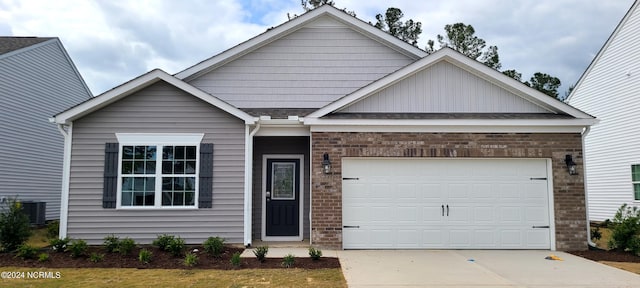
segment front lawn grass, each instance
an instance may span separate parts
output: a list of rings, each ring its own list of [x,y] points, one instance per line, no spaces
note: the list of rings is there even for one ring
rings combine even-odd
[[[158,269],[141,269],[87,268],[83,269],[65,268],[40,268],[2,267],[0,272],[15,271],[23,271],[27,277],[27,272],[50,272],[55,276],[56,272],[60,272],[60,279],[0,279],[0,287],[151,287],[347,287],[346,282],[342,273],[341,269],[255,269],[233,270],[204,270],[200,269],[184,270]]]

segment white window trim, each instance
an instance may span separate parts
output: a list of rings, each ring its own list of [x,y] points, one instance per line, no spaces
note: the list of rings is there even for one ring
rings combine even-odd
[[[168,134],[154,133],[115,133],[119,143],[118,158],[118,171],[116,209],[123,210],[198,210],[199,190],[200,145],[204,135],[203,133],[172,133]],[[121,206],[122,196],[122,147],[125,146],[156,146],[157,151],[156,160],[156,165],[157,169],[161,169],[162,164],[161,146],[196,146],[196,170],[194,175],[195,179],[195,185],[194,206],[162,206],[162,195],[161,191],[162,183],[162,177],[158,177],[162,173],[156,173],[155,185],[156,189],[155,194],[154,206]]]

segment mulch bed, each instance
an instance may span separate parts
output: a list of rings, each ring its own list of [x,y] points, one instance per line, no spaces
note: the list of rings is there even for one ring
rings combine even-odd
[[[585,258],[595,261],[625,262],[640,263],[640,257],[627,252],[616,250],[604,250],[595,248],[591,248],[593,249],[582,251],[569,251],[568,253]]]
[[[167,252],[152,246],[144,246],[136,249],[129,255],[122,255],[118,253],[107,253],[103,247],[95,246],[88,249],[87,254],[95,253],[104,254],[103,260],[96,263],[90,261],[88,256],[72,258],[70,253],[60,253],[44,248],[40,253],[45,252],[49,254],[49,260],[45,262],[40,262],[36,259],[23,259],[16,257],[14,253],[0,253],[0,267],[10,266],[40,268],[127,268],[150,269],[217,269],[221,270],[244,269],[267,269],[282,268],[282,258],[267,258],[265,262],[260,262],[254,257],[241,259],[241,264],[239,268],[234,267],[230,262],[231,256],[236,252],[242,252],[244,248],[227,247],[220,257],[216,258],[205,253],[203,247],[190,245],[189,250],[198,249],[196,253],[199,257],[198,264],[192,267],[184,266],[184,256],[176,257]],[[309,258],[296,258],[293,267],[305,269],[340,268],[340,264],[337,258],[324,257],[316,261]],[[138,253],[143,247],[153,252],[152,259],[148,264],[141,263],[138,259]]]

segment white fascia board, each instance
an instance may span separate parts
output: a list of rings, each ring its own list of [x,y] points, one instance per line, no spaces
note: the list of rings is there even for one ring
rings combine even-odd
[[[390,46],[391,48],[415,59],[419,59],[429,55],[423,50],[407,43],[377,28],[330,5],[324,5],[294,18],[282,24],[248,40],[219,54],[201,62],[174,75],[179,79],[188,81],[219,66],[224,64],[291,33],[311,22],[324,15],[329,15],[339,21],[349,25],[353,28]]]
[[[500,119],[413,119],[396,119],[392,120],[384,119],[312,119],[306,118],[305,124],[310,126],[310,132],[344,132],[348,131],[353,132],[445,132],[468,133],[561,133],[579,133],[585,128],[597,123],[597,119],[514,119],[510,120]]]
[[[466,56],[450,48],[442,48],[436,52],[397,71],[352,93],[333,102],[306,116],[312,118],[318,118],[343,108],[361,100],[414,74],[415,73],[441,61],[447,61],[486,80],[496,84],[533,103],[555,113],[562,112],[577,118],[593,119],[592,116],[525,85],[516,80],[504,75],[500,72]]]
[[[255,118],[233,106],[182,81],[174,77],[159,69],[155,69],[126,83],[67,110],[54,116],[55,123],[62,124],[68,124],[74,120],[108,105],[120,99],[143,89],[161,80],[167,82],[175,87],[184,91],[240,119],[245,121],[245,124],[254,124]]]

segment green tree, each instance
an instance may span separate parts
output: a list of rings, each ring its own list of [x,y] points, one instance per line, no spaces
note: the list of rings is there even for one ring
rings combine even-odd
[[[558,98],[559,94],[558,93],[558,89],[561,85],[560,79],[545,73],[537,72],[528,80],[530,81],[523,83],[543,93],[555,98]]]
[[[518,81],[522,82],[522,73],[517,72],[515,69],[512,69],[508,70],[502,71],[503,74],[508,76]]]
[[[307,11],[314,9],[322,5],[326,5],[325,4],[329,5],[334,6],[335,4],[333,0],[301,0],[301,4],[304,10]]]
[[[391,7],[386,10],[385,15],[379,14],[375,15],[377,21],[374,27],[378,28],[406,42],[416,46],[420,35],[422,32],[422,23],[409,19],[403,23],[402,19],[404,15],[400,8]]]
[[[469,57],[497,70],[501,68],[497,46],[490,46],[486,48],[487,45],[485,40],[475,35],[475,30],[473,26],[462,23],[457,23],[453,24],[449,24],[444,26],[445,36],[437,34],[437,41],[439,42],[440,48],[447,47],[451,48]],[[435,50],[434,46],[435,44],[434,40],[429,40],[425,49],[429,53],[433,53]]]

